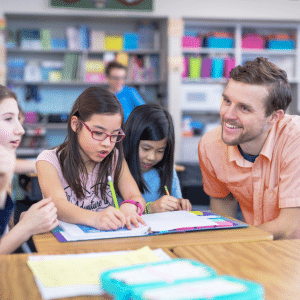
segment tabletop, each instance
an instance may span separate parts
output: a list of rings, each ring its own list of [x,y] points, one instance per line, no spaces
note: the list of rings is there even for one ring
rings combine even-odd
[[[1,268],[0,277],[0,296],[1,300],[43,300],[40,294],[32,273],[28,266],[27,267],[28,254],[14,254],[12,255],[0,255],[0,264]],[[67,298],[60,298],[60,300],[71,300],[76,298],[76,300],[93,300],[112,299],[111,297],[103,295],[104,296],[86,296]],[[175,255],[167,249],[163,250],[171,257],[175,257]]]
[[[265,300],[298,300],[300,297],[300,240],[278,240],[274,241],[268,241],[249,243],[219,244],[175,247],[173,251],[178,257],[194,259],[206,264],[215,269],[219,275],[226,274],[236,276],[240,278],[252,280],[260,283],[264,285],[266,296]]]
[[[273,236],[269,233],[262,230],[256,227],[250,226],[246,228],[209,230],[192,232],[167,234],[152,236],[132,237],[124,238],[95,240],[72,242],[59,242],[52,233],[47,233],[33,236],[33,240],[38,253],[41,254],[57,254],[80,253],[110,251],[131,250],[139,249],[144,246],[148,246],[153,249],[165,247],[170,248],[179,246],[205,244],[231,243],[242,242],[248,242],[272,240]]]

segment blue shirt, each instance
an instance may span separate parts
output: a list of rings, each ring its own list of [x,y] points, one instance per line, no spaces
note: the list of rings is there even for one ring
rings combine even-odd
[[[14,209],[14,204],[10,196],[8,194],[6,200],[6,201],[4,209],[0,209],[0,237],[2,236],[4,232],[6,227],[9,222],[11,215]]]
[[[160,179],[158,171],[154,168],[143,174],[143,178],[145,181],[149,190],[150,191],[143,194],[142,192],[142,195],[144,199],[145,199],[146,203],[155,201],[162,197],[162,196],[159,191],[160,183]],[[170,194],[170,195],[175,197],[176,198],[182,198],[181,188],[180,187],[180,183],[176,172],[173,168],[173,173],[172,190]],[[122,203],[123,199],[119,196],[117,196],[119,205]]]
[[[131,87],[124,86],[122,90],[115,94],[120,102],[123,108],[124,114],[124,120],[126,121],[132,110],[136,107],[145,103],[144,101],[138,92],[135,88]]]
[[[144,199],[145,199],[146,203],[155,201],[162,197],[159,190],[160,184],[160,179],[158,171],[154,168],[143,174],[143,177],[146,183],[149,190],[150,191],[143,194],[142,195]],[[182,195],[179,180],[176,172],[173,168],[173,173],[172,190],[169,195],[176,197],[174,198],[182,198]]]

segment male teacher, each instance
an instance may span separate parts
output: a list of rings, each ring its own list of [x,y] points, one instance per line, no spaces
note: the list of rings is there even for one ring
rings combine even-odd
[[[109,90],[116,95],[121,104],[123,108],[125,121],[126,121],[131,112],[135,107],[146,103],[144,101],[136,89],[132,87],[125,86],[126,77],[127,73],[127,68],[118,62],[117,61],[113,61],[107,64],[105,71],[107,80],[109,86]]]
[[[259,57],[253,61],[249,61],[243,66],[237,66],[231,71],[229,81],[224,91],[222,103],[220,108],[221,126],[205,134],[200,141],[198,149],[199,158],[203,179],[204,190],[211,197],[210,209],[217,213],[235,217],[237,210],[237,201],[239,202],[245,221],[249,224],[256,226],[273,234],[274,239],[300,238],[300,117],[285,114],[287,108],[291,101],[291,92],[286,73],[265,58]]]

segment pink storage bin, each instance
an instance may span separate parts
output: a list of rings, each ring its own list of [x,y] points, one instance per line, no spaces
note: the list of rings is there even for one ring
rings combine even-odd
[[[253,33],[247,33],[249,34],[245,34],[242,39],[242,48],[245,49],[264,49],[265,47],[265,38],[261,35]]]
[[[225,59],[224,68],[224,76],[225,78],[229,78],[230,76],[230,72],[235,66],[235,58],[227,58]]]
[[[185,48],[198,48],[202,46],[202,39],[201,37],[187,36],[183,36],[182,41],[182,47]]]

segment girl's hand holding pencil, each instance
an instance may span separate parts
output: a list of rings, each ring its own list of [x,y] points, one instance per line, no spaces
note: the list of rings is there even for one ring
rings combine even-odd
[[[165,195],[153,202],[151,204],[149,208],[149,213],[156,213],[161,212],[174,211],[181,210],[181,205],[180,200],[172,196],[168,195]]]
[[[100,212],[96,212],[95,226],[94,227],[100,230],[116,230],[125,226],[126,224],[126,218],[124,214],[125,213],[123,213],[112,206],[110,206],[104,210]]]
[[[154,213],[171,211],[184,210],[188,211],[192,210],[192,206],[189,200],[187,199],[178,199],[172,196],[171,197],[167,187],[166,185],[165,187],[166,195],[153,202],[150,204],[148,213]]]

